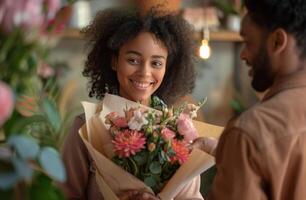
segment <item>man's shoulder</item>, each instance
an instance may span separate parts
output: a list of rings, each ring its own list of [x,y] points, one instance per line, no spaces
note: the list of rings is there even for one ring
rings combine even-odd
[[[279,116],[278,110],[272,107],[268,104],[262,103],[258,103],[246,111],[244,112],[229,123],[229,126],[236,129],[240,130],[241,134],[246,134],[255,141],[261,142],[262,138],[274,137],[273,136],[273,132],[277,132],[276,129],[278,129],[282,120],[279,120],[280,114]]]

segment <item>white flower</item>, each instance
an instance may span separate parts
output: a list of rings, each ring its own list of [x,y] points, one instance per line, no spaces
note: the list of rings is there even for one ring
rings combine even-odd
[[[134,114],[130,121],[129,120],[128,125],[131,130],[135,130],[140,131],[143,125],[144,125],[148,124],[148,120],[145,117],[141,112],[139,108],[132,113]]]

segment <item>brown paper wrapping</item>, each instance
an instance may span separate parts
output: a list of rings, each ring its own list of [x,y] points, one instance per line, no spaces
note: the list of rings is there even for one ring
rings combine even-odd
[[[105,199],[119,200],[117,196],[121,191],[131,189],[144,190],[153,194],[153,191],[141,181],[115,164],[110,160],[113,155],[111,139],[108,130],[108,125],[104,124],[105,115],[116,110],[122,116],[125,108],[136,107],[140,105],[138,104],[118,96],[107,94],[103,100],[103,104],[97,104],[86,102],[82,102],[85,112],[86,122],[79,131],[79,133],[89,152],[94,161],[97,171],[96,177],[99,188]],[[187,162],[182,165],[168,182],[163,189],[158,195],[163,200],[173,199],[185,185],[187,183],[200,174],[209,168],[214,164],[214,158],[205,152],[198,150],[193,150]],[[222,127],[212,125],[201,122],[194,121],[194,124],[201,136],[215,137],[216,139],[222,133],[223,129]]]

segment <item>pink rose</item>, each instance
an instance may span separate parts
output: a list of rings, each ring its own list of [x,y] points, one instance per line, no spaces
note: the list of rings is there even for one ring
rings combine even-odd
[[[0,81],[0,126],[10,117],[13,110],[14,104],[14,99],[13,94],[9,86],[4,83]]]
[[[177,128],[179,133],[184,136],[184,140],[185,140],[189,142],[193,141],[194,139],[198,137],[198,133],[192,122],[191,118],[186,114],[185,113],[181,113],[178,119],[177,124]]]
[[[118,117],[113,120],[113,124],[117,127],[122,128],[128,127],[128,123],[126,119],[123,117]]]
[[[161,134],[162,138],[166,141],[169,141],[175,137],[175,132],[174,132],[168,128],[163,128],[161,132]]]

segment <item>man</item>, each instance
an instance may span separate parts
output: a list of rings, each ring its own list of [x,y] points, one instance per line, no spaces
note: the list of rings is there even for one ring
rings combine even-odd
[[[247,12],[242,21],[241,34],[244,40],[244,47],[241,53],[241,59],[245,60],[250,69],[249,74],[252,78],[252,85],[255,90],[261,92],[268,90],[262,101],[229,123],[221,137],[216,152],[216,161],[217,173],[213,184],[211,193],[208,199],[213,200],[255,200],[259,199],[280,200],[306,200],[306,194],[306,0],[245,0]],[[196,145],[202,144],[202,149],[206,148],[204,144],[206,138],[197,140]]]

